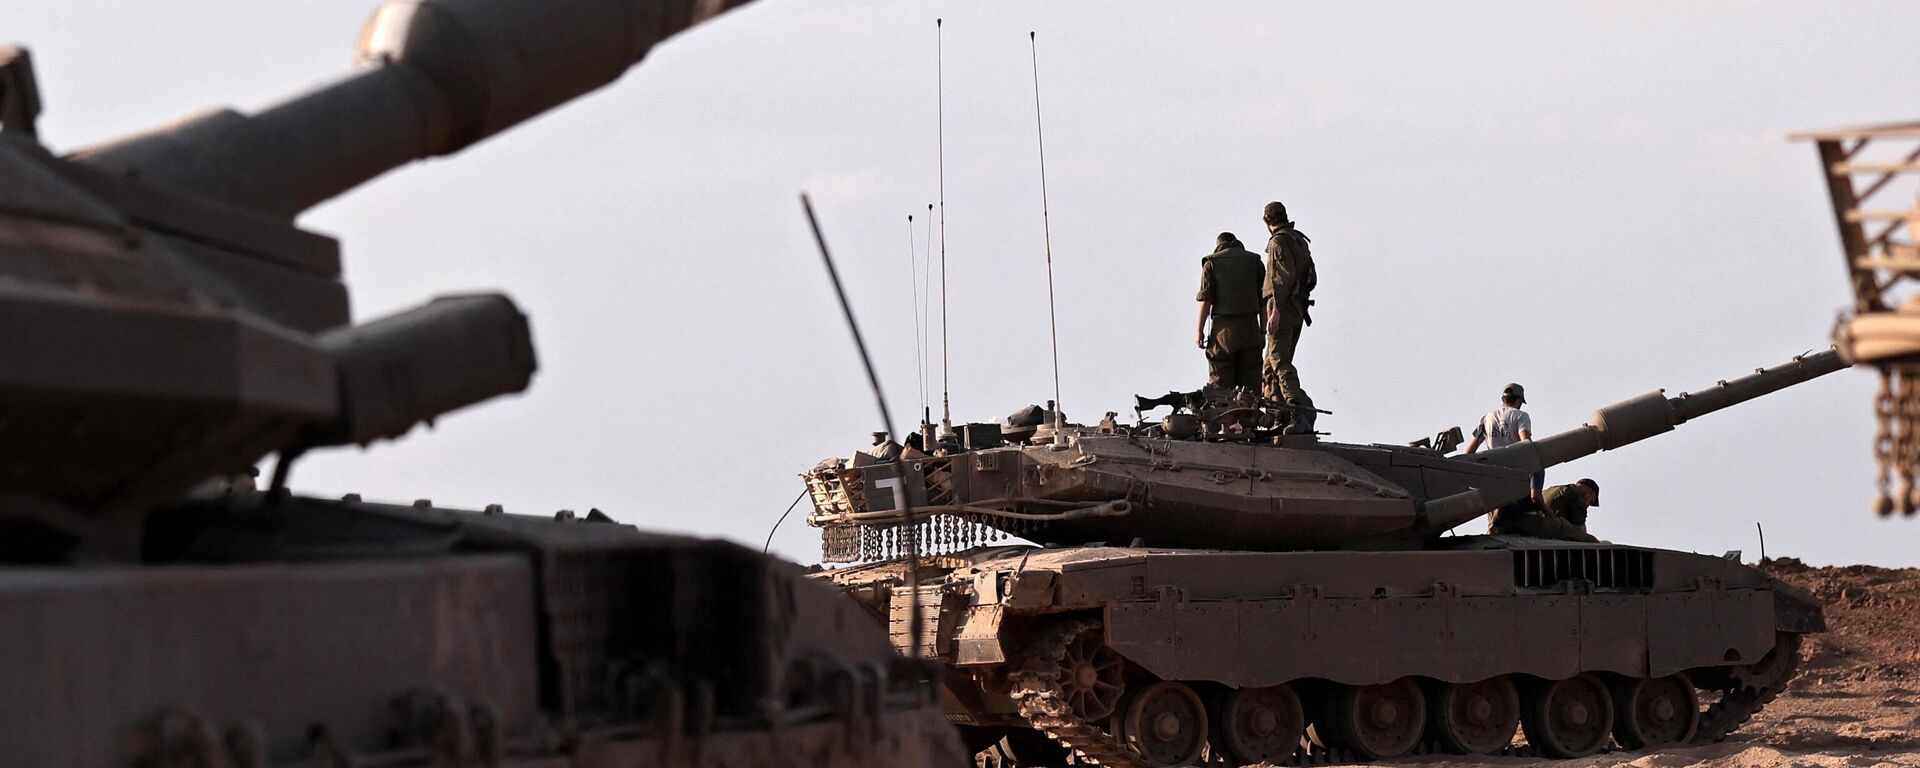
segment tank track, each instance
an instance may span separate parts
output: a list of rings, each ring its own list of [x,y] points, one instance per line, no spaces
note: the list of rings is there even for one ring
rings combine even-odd
[[[1724,740],[1775,698],[1798,671],[1800,635],[1782,633],[1773,652],[1777,655],[1772,669],[1761,668],[1759,677],[1736,674],[1723,691],[1723,697],[1703,713],[1693,740],[1694,744],[1710,744]]]
[[[1021,716],[1034,728],[1072,751],[1081,763],[1126,768],[1148,768],[1145,762],[1124,747],[1113,734],[1074,715],[1060,688],[1060,663],[1071,640],[1083,632],[1100,628],[1095,620],[1076,620],[1055,623],[1031,646],[1017,672],[1011,674],[1011,695]],[[1704,745],[1723,741],[1778,696],[1798,671],[1800,636],[1784,633],[1776,647],[1776,662],[1742,675],[1737,673],[1724,689],[1722,698],[1703,713],[1692,743]],[[1313,764],[1321,762],[1347,762],[1344,755],[1302,753],[1297,753],[1282,764]]]
[[[1032,727],[1071,750],[1082,763],[1120,768],[1149,768],[1145,762],[1121,745],[1116,738],[1105,730],[1076,716],[1064,697],[1060,682],[1060,664],[1070,642],[1080,633],[1099,628],[1099,622],[1091,620],[1075,620],[1055,623],[1031,646],[1018,670],[1010,675],[1012,686],[1011,694],[1019,713]]]

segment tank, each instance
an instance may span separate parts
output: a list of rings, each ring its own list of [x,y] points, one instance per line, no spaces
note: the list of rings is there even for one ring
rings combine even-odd
[[[598,512],[531,515],[296,495],[287,489],[289,469],[304,452],[400,437],[419,424],[527,387],[537,367],[526,316],[503,294],[444,296],[388,318],[353,323],[336,240],[296,225],[301,211],[414,159],[450,154],[612,81],[665,38],[739,3],[714,0],[402,0],[382,6],[361,33],[353,72],[251,115],[222,109],[61,157],[46,149],[36,131],[41,102],[27,51],[0,48],[0,328],[0,566],[0,752],[9,766],[566,766],[963,765],[964,757],[934,698],[936,667],[900,656],[855,607],[793,566],[731,544],[645,533]],[[277,471],[259,489],[252,466],[277,454]]]
[[[877,460],[878,450],[823,462],[805,474],[826,561],[855,564],[820,573],[906,646],[917,643],[945,665],[945,707],[972,745],[1018,765],[1063,765],[1070,755],[1103,765],[1152,766],[1387,758],[1412,752],[1497,753],[1523,732],[1527,750],[1555,758],[1723,739],[1779,693],[1795,670],[1801,636],[1825,628],[1817,601],[1737,559],[1604,542],[1458,533],[1459,527],[1503,506],[1529,504],[1529,474],[1664,433],[1694,418],[1839,370],[1846,364],[1830,349],[1677,397],[1657,391],[1598,409],[1586,426],[1470,455],[1456,453],[1458,429],[1408,444],[1350,444],[1282,432],[1294,414],[1245,390],[1206,390],[1137,401],[1142,411],[1171,406],[1174,414],[1125,426],[1115,418],[1009,443],[1033,418],[963,427],[928,454],[911,435],[897,462]],[[920,555],[912,575],[901,551]]]

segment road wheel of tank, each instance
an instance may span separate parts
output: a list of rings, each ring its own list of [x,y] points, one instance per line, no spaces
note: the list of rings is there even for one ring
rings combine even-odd
[[[1324,720],[1315,723],[1321,738],[1329,742],[1328,746],[1349,751],[1356,759],[1375,760],[1398,756],[1409,752],[1419,743],[1427,717],[1425,699],[1418,684],[1412,678],[1403,678],[1390,683],[1364,686],[1340,686],[1329,695]]]
[[[1207,741],[1208,723],[1206,708],[1200,697],[1190,687],[1177,682],[1161,681],[1149,684],[1129,695],[1121,714],[1120,733],[1125,744],[1149,764],[1157,767],[1186,766],[1198,762]]]
[[[1689,741],[1695,733],[1700,717],[1700,705],[1691,681],[1682,673],[1659,678],[1639,678],[1626,681],[1612,691],[1615,703],[1615,720],[1613,734],[1623,748],[1633,750],[1661,747]]]
[[[1095,722],[1113,715],[1125,690],[1124,660],[1104,643],[1101,630],[1096,625],[1074,637],[1061,654],[1059,681],[1062,696],[1077,717],[1086,722]]]
[[[1606,745],[1614,721],[1614,707],[1607,687],[1593,674],[1581,674],[1565,680],[1543,682],[1531,691],[1522,709],[1522,723],[1528,744],[1547,756],[1561,758],[1576,758],[1594,754]]]
[[[1435,690],[1430,706],[1430,729],[1444,750],[1453,754],[1489,754],[1509,746],[1518,727],[1520,716],[1520,701],[1517,689],[1509,678],[1501,676],[1478,682],[1461,684],[1441,684]]]
[[[1243,688],[1230,691],[1221,698],[1214,722],[1215,744],[1234,761],[1241,764],[1279,762],[1289,757],[1297,750],[1305,728],[1305,715],[1300,699],[1289,686],[1283,684],[1264,688]]]
[[[1068,764],[1069,750],[1043,733],[1032,729],[1016,728],[1008,731],[998,744],[1000,752],[1015,765],[1025,768],[1065,768]]]

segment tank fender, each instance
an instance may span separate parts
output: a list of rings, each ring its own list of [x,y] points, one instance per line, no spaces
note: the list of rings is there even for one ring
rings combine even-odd
[[[1021,570],[1012,574],[1006,585],[1002,604],[1012,611],[1032,611],[1052,607],[1055,602],[1057,573],[1049,570]]]
[[[953,663],[960,666],[987,664],[1004,664],[1007,659],[1005,648],[999,637],[1005,613],[1004,607],[1000,605],[980,605],[967,610],[955,637],[955,651]]]
[[[1792,633],[1805,633],[1822,632],[1826,630],[1823,608],[1819,600],[1811,593],[1796,586],[1768,576],[1769,583],[1768,588],[1773,592],[1773,598],[1776,630]]]

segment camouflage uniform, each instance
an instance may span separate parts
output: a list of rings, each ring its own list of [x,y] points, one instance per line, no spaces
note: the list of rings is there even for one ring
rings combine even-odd
[[[1214,253],[1203,258],[1201,284],[1195,300],[1211,302],[1209,313],[1211,325],[1206,352],[1209,371],[1209,385],[1217,387],[1245,387],[1257,389],[1261,386],[1262,354],[1265,340],[1260,321],[1264,268],[1259,256],[1246,250],[1238,240],[1221,243]]]
[[[1516,535],[1582,542],[1596,542],[1597,538],[1582,530],[1587,518],[1588,510],[1584,489],[1577,483],[1546,488],[1542,494],[1545,512],[1527,500],[1508,505],[1494,512],[1489,525],[1489,532],[1496,535]]]
[[[1278,329],[1269,329],[1262,384],[1265,396],[1304,409],[1312,409],[1313,402],[1302,387],[1293,359],[1303,326],[1309,322],[1302,284],[1314,270],[1307,237],[1287,223],[1273,234],[1268,244],[1266,278],[1262,292],[1263,304],[1267,312],[1278,314]]]

